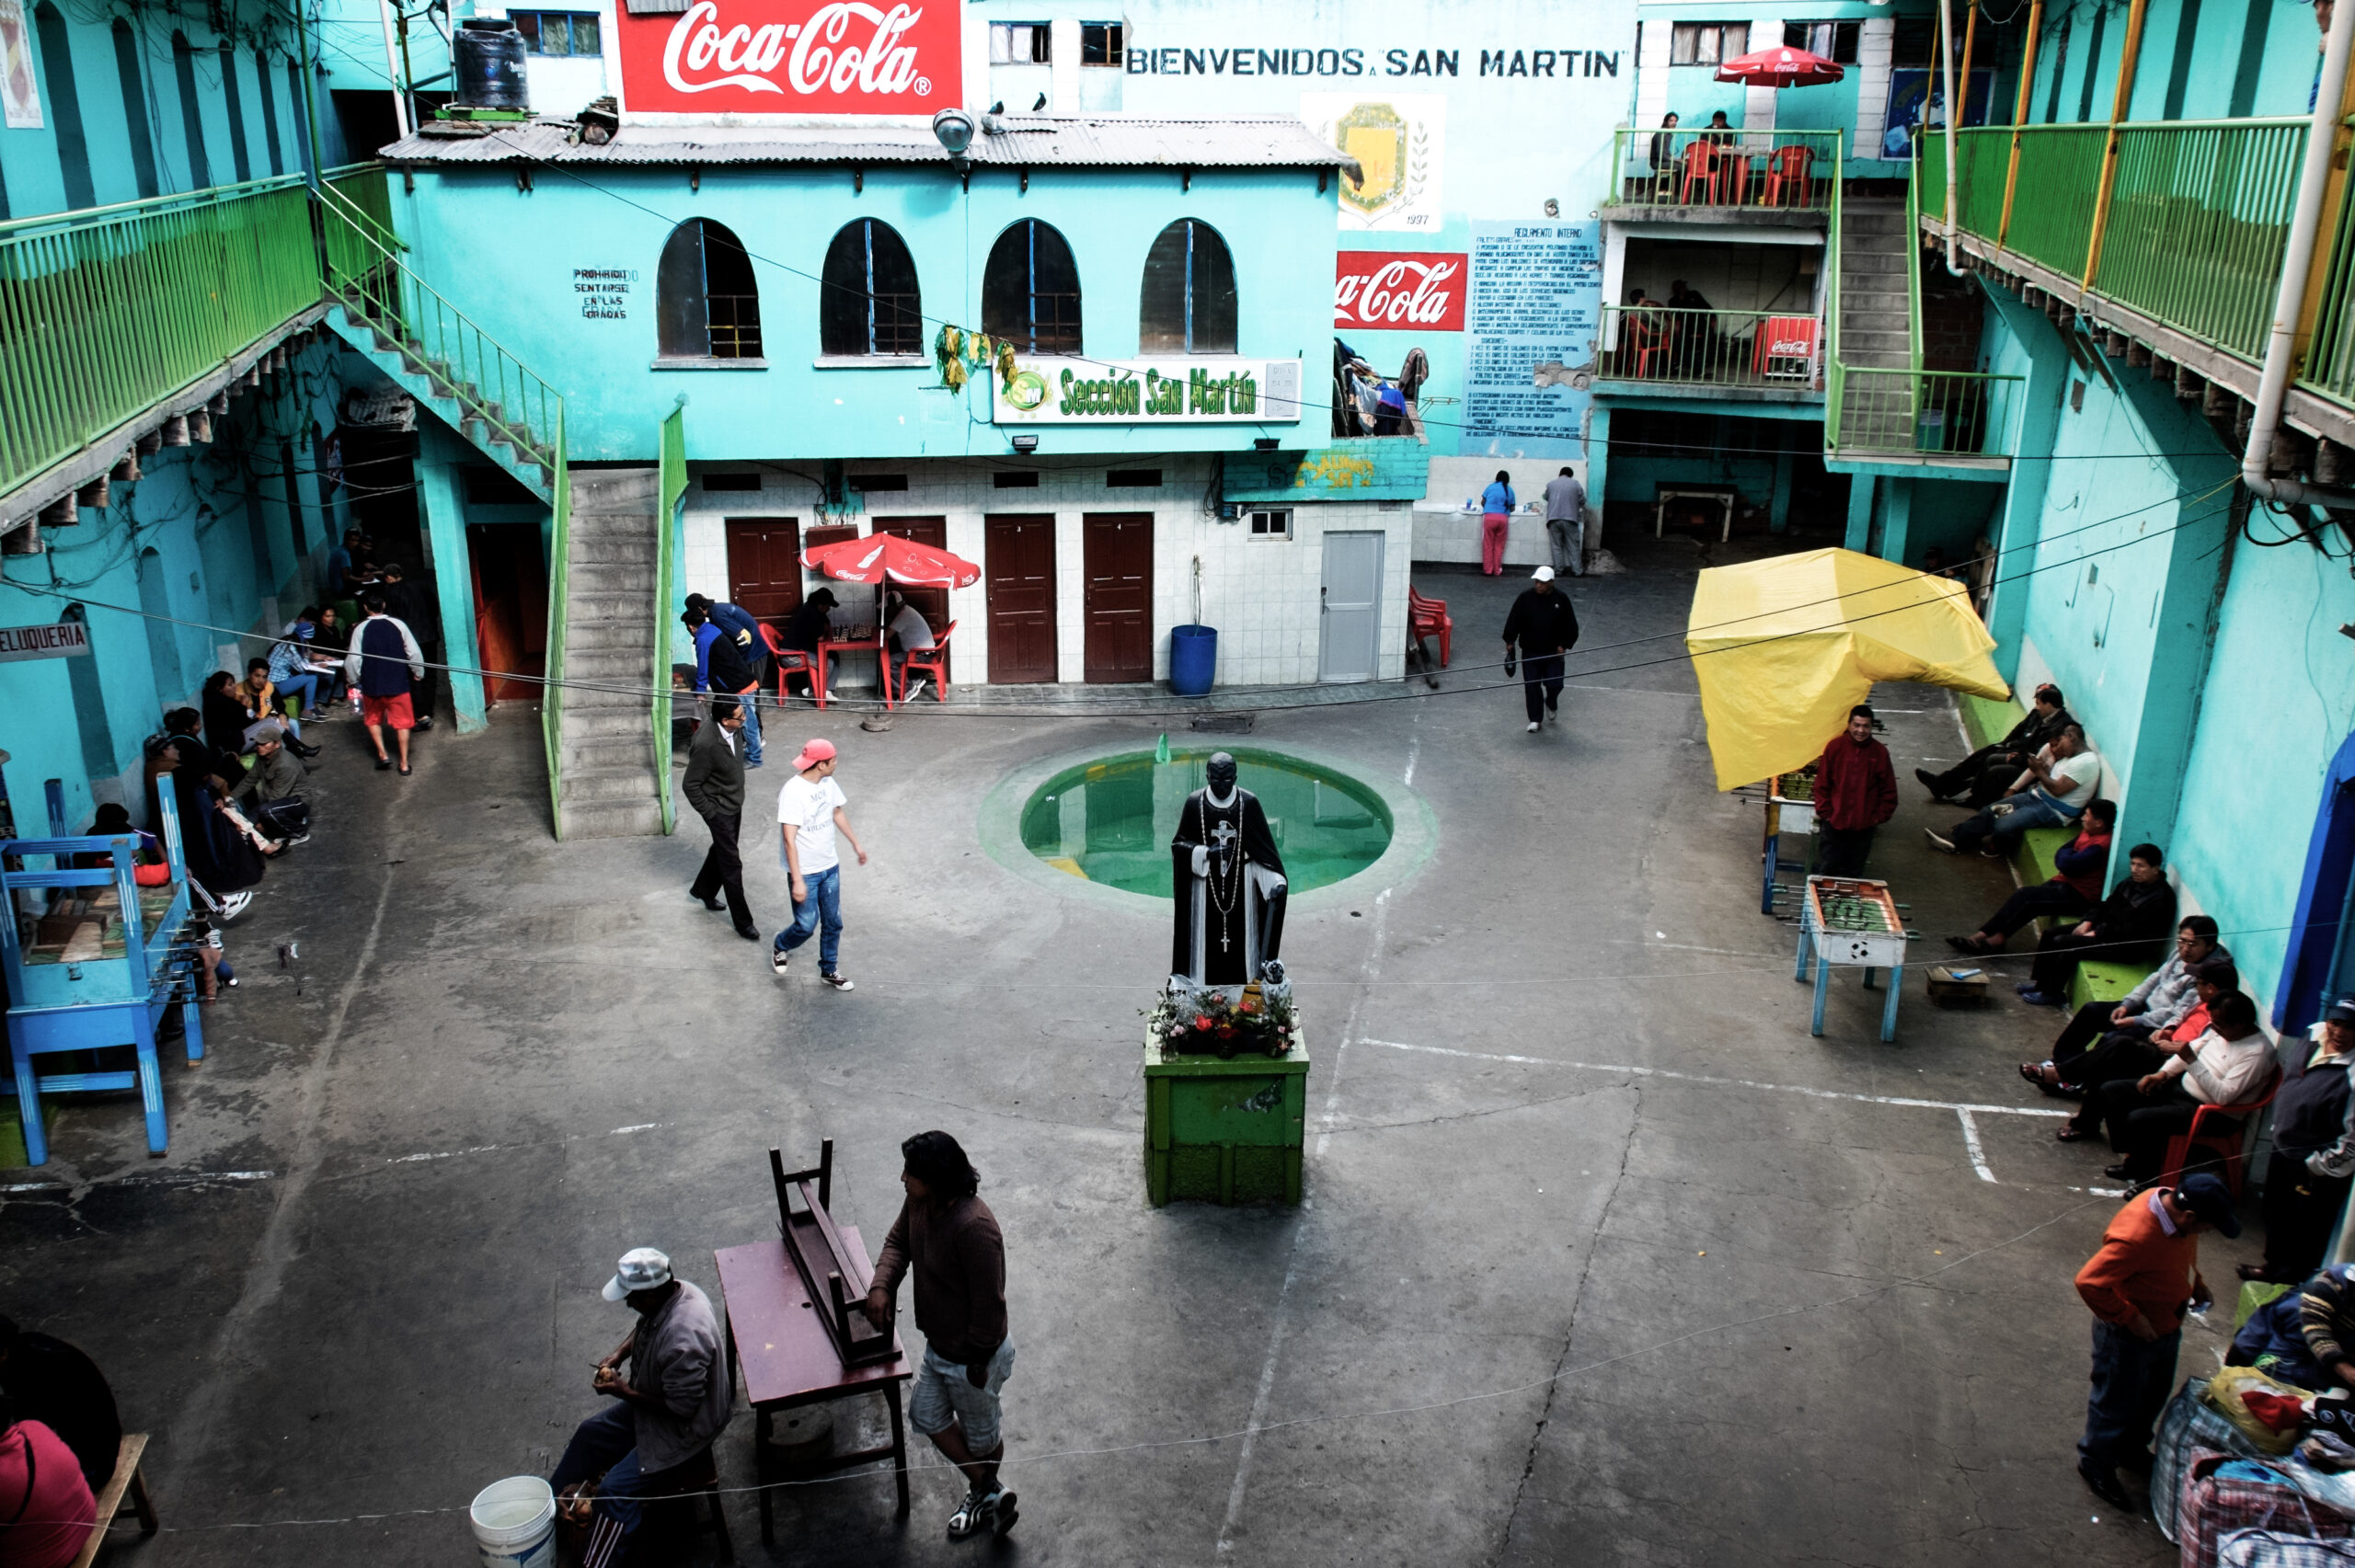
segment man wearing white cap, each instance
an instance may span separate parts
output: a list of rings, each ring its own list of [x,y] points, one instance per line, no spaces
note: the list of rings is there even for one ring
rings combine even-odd
[[[772,971],[781,979],[788,972],[790,953],[815,934],[820,934],[820,980],[834,990],[848,992],[855,985],[837,969],[841,930],[838,832],[848,840],[860,865],[868,858],[847,820],[845,797],[833,777],[837,764],[837,748],[823,738],[808,740],[793,761],[794,773],[780,792],[778,810],[782,863],[787,873],[794,919],[774,940]]]
[[[711,1302],[697,1287],[674,1277],[668,1256],[650,1247],[626,1252],[603,1292],[606,1301],[626,1301],[640,1320],[618,1347],[594,1368],[592,1390],[618,1402],[580,1424],[550,1481],[557,1494],[581,1482],[593,1482],[595,1512],[626,1537],[640,1525],[642,1498],[665,1491],[664,1474],[701,1456],[729,1421],[734,1395]]]
[[[1556,714],[1564,682],[1564,656],[1575,645],[1580,626],[1567,594],[1556,590],[1554,568],[1541,566],[1534,570],[1533,585],[1516,599],[1503,629],[1506,670],[1511,674],[1518,643],[1523,679],[1528,733],[1539,731],[1543,716]]]

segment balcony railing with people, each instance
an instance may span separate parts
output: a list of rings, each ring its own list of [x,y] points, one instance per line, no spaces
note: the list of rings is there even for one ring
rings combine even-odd
[[[1680,127],[1615,131],[1611,202],[1614,205],[1648,208],[1740,208],[1828,212],[1841,164],[1842,131],[1769,130],[1749,131],[1728,127]]]
[[[1598,379],[1726,387],[1813,391],[1821,389],[1821,323],[1805,310],[1688,310],[1650,302],[1606,308],[1596,372]]]

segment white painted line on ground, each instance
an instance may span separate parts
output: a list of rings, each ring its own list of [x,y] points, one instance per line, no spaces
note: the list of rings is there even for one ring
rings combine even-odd
[[[601,1133],[569,1134],[558,1139],[543,1139],[506,1144],[491,1144],[442,1151],[423,1151],[385,1159],[384,1162],[387,1165],[431,1162],[490,1152],[544,1147],[552,1142],[573,1142],[605,1137],[624,1136],[661,1128],[665,1123],[631,1124]]]
[[[1971,1111],[1966,1108],[1958,1108],[1957,1113],[1970,1162],[1975,1172],[1982,1180],[1993,1185],[1997,1181],[1986,1162],[1976,1125]]]

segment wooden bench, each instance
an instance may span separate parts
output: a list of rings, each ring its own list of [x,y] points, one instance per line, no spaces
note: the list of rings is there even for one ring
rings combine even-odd
[[[1418,643],[1426,635],[1436,634],[1440,642],[1440,662],[1442,669],[1448,664],[1451,652],[1453,620],[1447,613],[1446,601],[1425,596],[1409,585],[1409,636]]]
[[[142,1471],[144,1451],[149,1440],[147,1434],[125,1434],[121,1439],[117,1462],[111,1478],[97,1497],[96,1522],[86,1543],[74,1562],[73,1568],[90,1568],[109,1538],[110,1524],[128,1507],[138,1516],[143,1535],[155,1535],[159,1526]]]

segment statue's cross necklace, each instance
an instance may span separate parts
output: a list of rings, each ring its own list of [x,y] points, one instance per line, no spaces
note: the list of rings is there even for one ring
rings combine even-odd
[[[1237,827],[1223,816],[1213,825],[1208,825],[1209,805],[1205,801],[1202,811],[1206,837],[1215,844],[1208,880],[1211,900],[1220,915],[1220,940],[1222,952],[1231,951],[1231,917],[1241,892],[1244,858],[1236,853]],[[1221,889],[1222,876],[1225,876],[1225,887]]]

